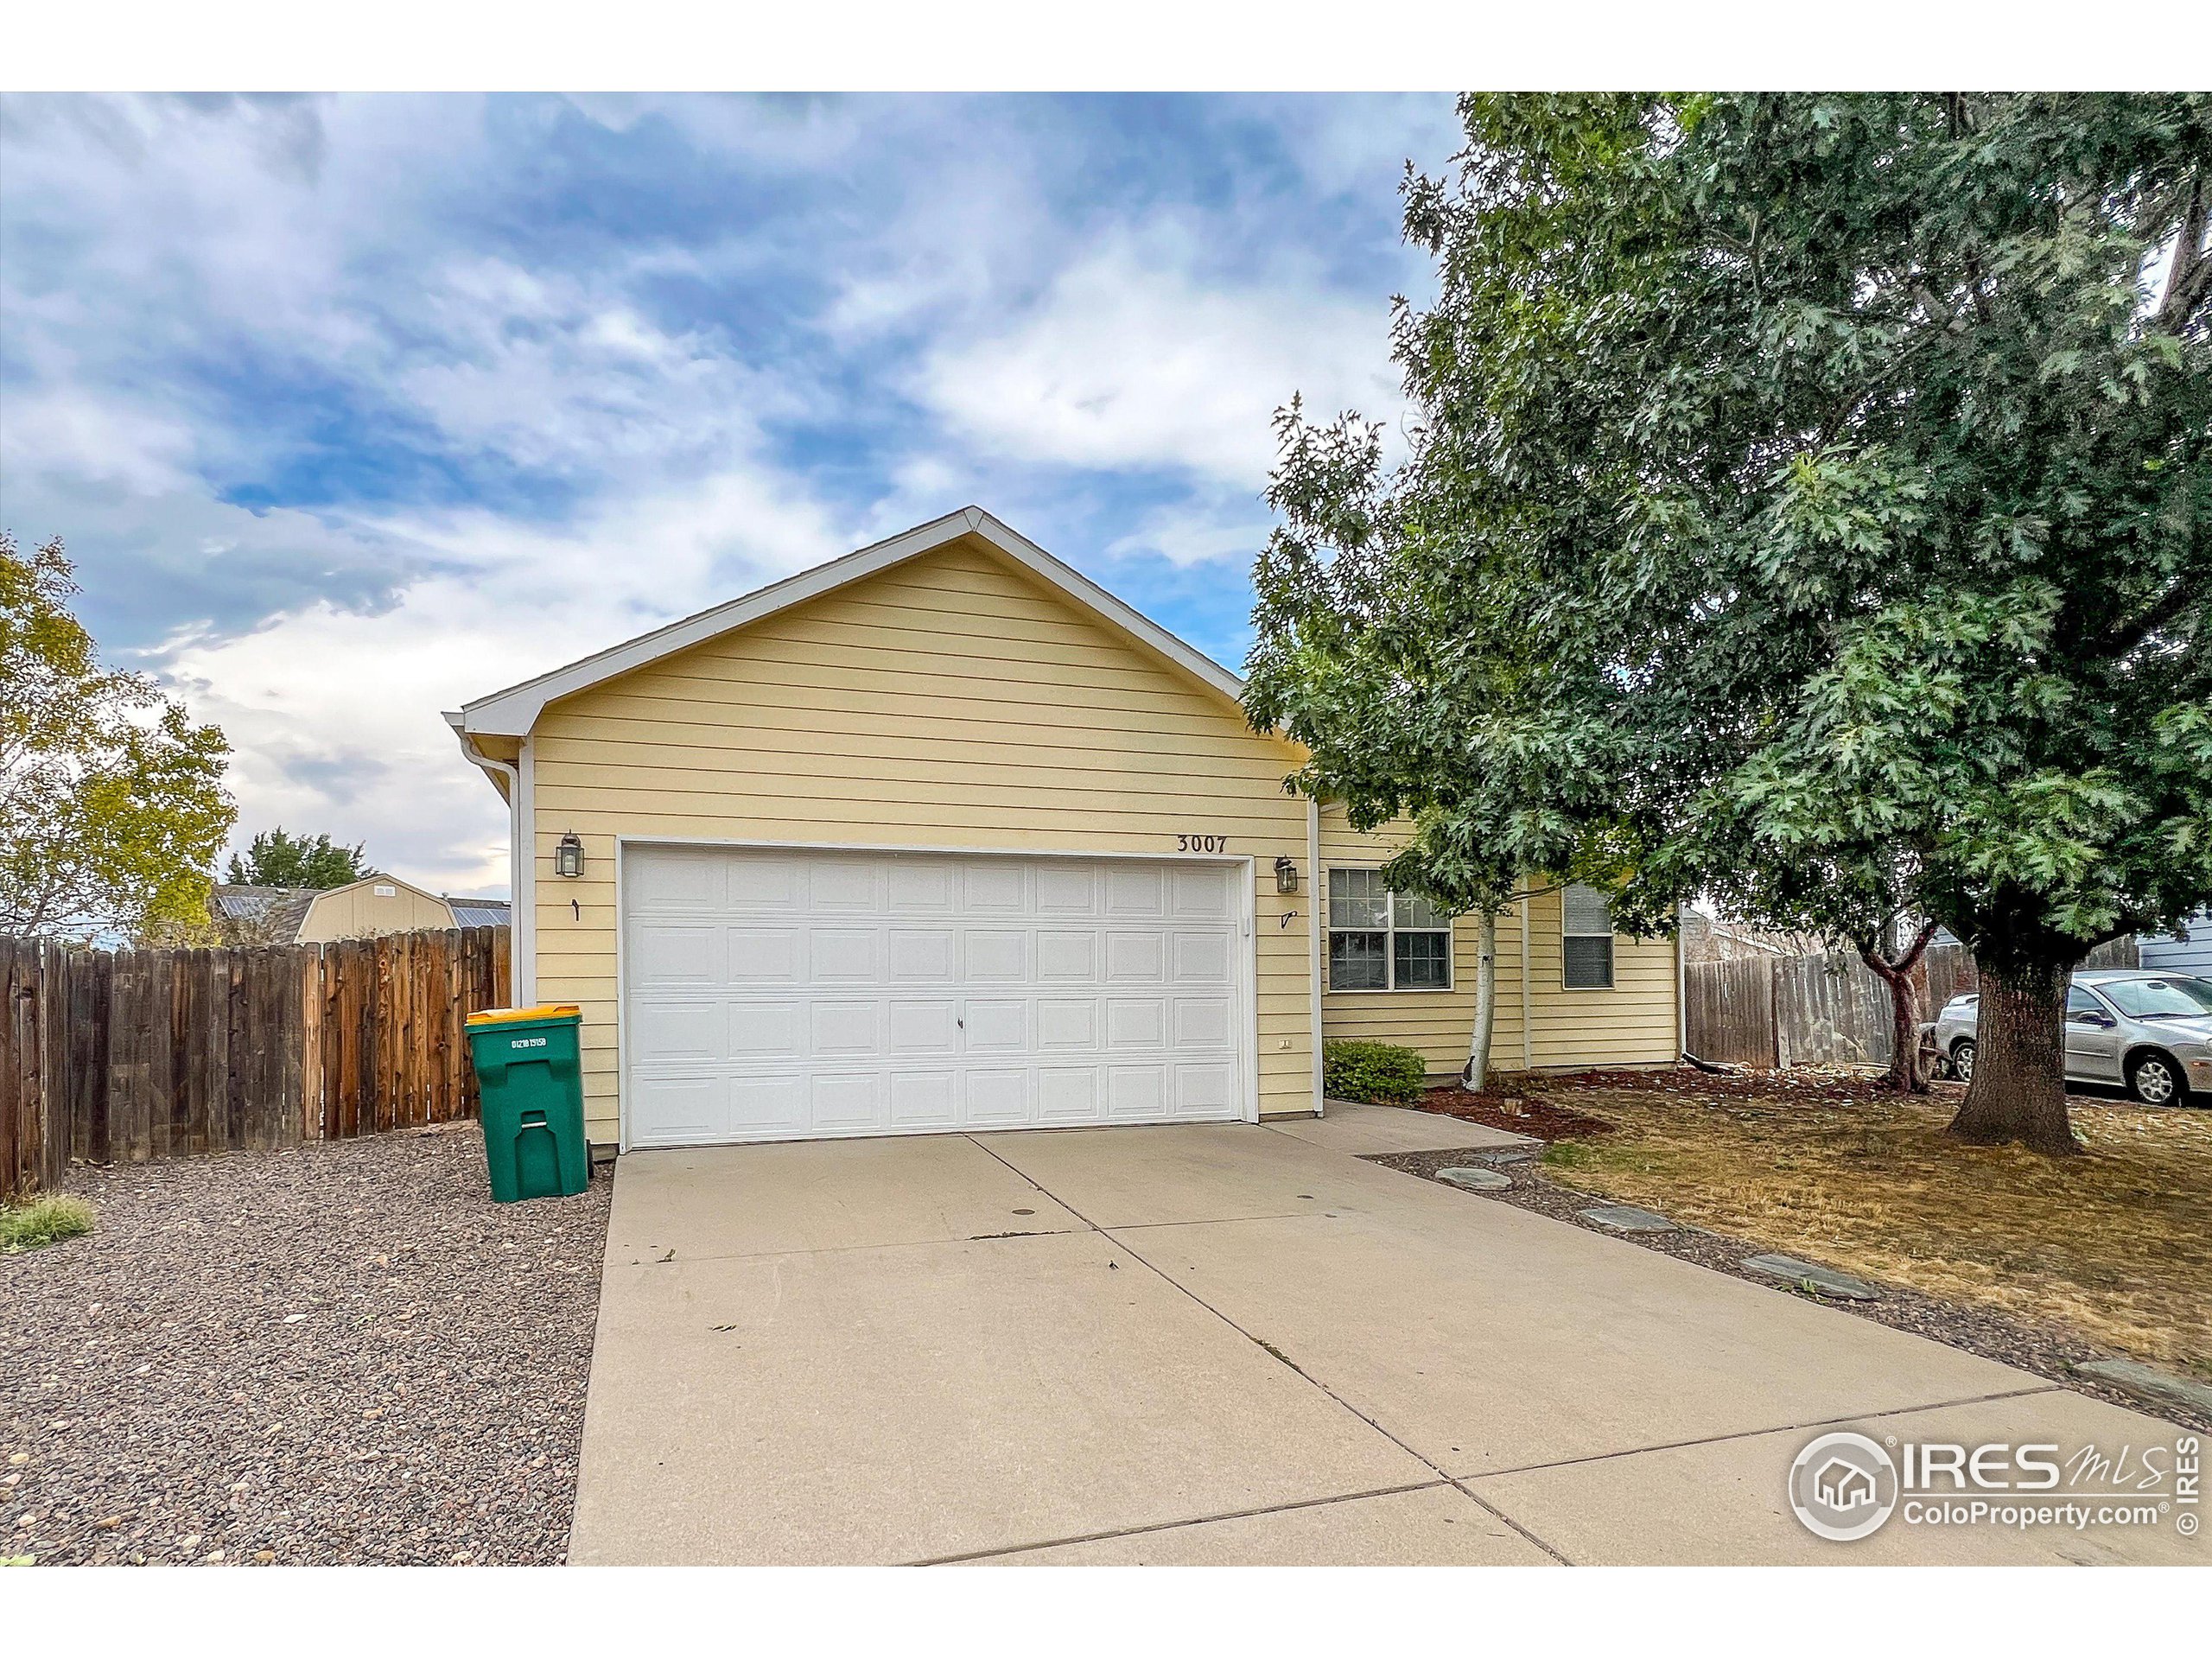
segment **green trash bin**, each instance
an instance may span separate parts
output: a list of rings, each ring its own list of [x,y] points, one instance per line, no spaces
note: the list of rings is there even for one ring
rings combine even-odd
[[[480,1112],[492,1195],[499,1203],[581,1193],[588,1183],[588,1150],[584,1134],[579,1052],[580,1007],[567,1004],[482,1011],[467,1016],[467,1035],[480,1096]]]

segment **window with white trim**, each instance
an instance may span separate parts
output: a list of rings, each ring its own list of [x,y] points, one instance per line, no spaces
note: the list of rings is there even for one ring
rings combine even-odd
[[[1332,991],[1433,991],[1451,988],[1451,922],[1424,899],[1389,890],[1376,870],[1333,868],[1327,872],[1329,920],[1328,985]]]
[[[1613,933],[1608,901],[1603,893],[1586,884],[1570,884],[1563,893],[1562,982],[1567,988],[1611,988],[1614,984]]]

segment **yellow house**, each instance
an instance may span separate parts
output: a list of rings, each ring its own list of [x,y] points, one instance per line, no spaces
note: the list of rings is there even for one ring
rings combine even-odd
[[[1319,1035],[1373,1037],[1415,1046],[1441,1077],[1464,1063],[1473,1003],[1473,925],[1448,925],[1374,879],[1394,846],[1283,791],[1300,751],[1245,722],[1237,678],[980,509],[970,507],[468,705],[446,718],[512,812],[515,999],[581,1004],[589,1136],[627,1147],[988,1128],[1251,1119],[1321,1111]],[[1614,938],[1594,893],[1545,891],[1501,921],[1496,1061],[1504,1068],[1668,1064],[1679,1052],[1679,970],[1673,943]]]

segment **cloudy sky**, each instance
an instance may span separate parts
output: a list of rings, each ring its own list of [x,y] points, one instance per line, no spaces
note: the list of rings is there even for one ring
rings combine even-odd
[[[1454,138],[1446,99],[346,99],[271,101],[12,97],[0,102],[0,520],[28,544],[61,533],[79,564],[82,613],[114,660],[154,671],[232,740],[239,841],[273,823],[365,842],[380,865],[437,889],[504,891],[505,813],[483,776],[462,762],[438,711],[971,501],[980,503],[1232,667],[1243,654],[1274,409],[1298,391],[1315,408],[1397,411],[1385,342],[1389,296],[1421,288],[1422,264],[1399,239],[1396,185],[1405,160],[1440,167]]]

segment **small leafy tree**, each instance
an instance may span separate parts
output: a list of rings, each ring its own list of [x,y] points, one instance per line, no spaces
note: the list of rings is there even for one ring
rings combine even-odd
[[[1853,873],[1821,906],[1845,936],[1878,939],[1898,907],[1950,926],[1981,969],[1980,1057],[1954,1133],[2069,1153],[2061,1029],[2068,973],[2099,942],[2175,924],[2212,893],[2212,102],[2205,95],[1793,94],[1466,98],[1467,149],[1449,176],[1408,179],[1407,232],[1438,261],[1437,301],[1397,313],[1394,346],[1414,410],[1409,460],[1387,475],[1363,423],[1288,423],[1274,493],[1285,523],[1261,561],[1252,709],[1304,740],[1358,821],[1414,800],[1524,868],[1554,868],[1570,847],[1602,841],[1621,861],[1614,913],[1631,930],[1669,927],[1681,899],[1731,884],[1786,928],[1831,872]]]
[[[254,836],[243,856],[234,851],[229,861],[225,880],[232,884],[321,890],[344,886],[378,873],[365,863],[362,842],[349,848],[334,843],[327,833],[310,837],[291,836],[281,825]]]
[[[230,748],[217,727],[191,724],[182,706],[162,696],[149,678],[102,667],[93,642],[68,607],[76,588],[61,540],[54,538],[25,557],[11,536],[0,531],[0,933],[81,938],[205,928],[209,869],[236,813],[220,785]]]

